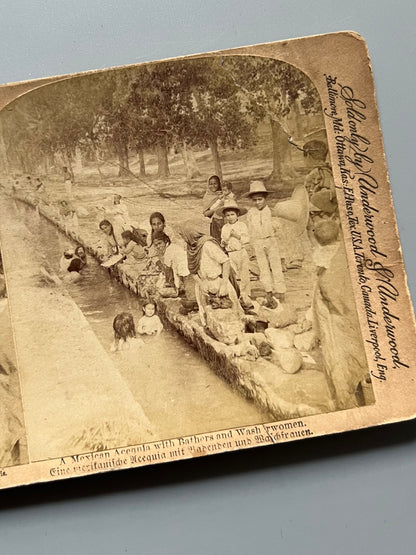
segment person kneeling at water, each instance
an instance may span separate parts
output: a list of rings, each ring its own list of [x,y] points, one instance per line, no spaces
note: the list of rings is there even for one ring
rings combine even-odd
[[[169,288],[174,290],[174,296],[180,296],[185,294],[185,286],[184,282],[186,277],[189,276],[189,272],[186,252],[183,247],[172,243],[169,236],[162,231],[157,231],[153,237],[153,242],[163,264],[165,277],[165,288]],[[173,296],[166,294],[162,291],[162,296]]]
[[[160,319],[156,313],[156,302],[148,300],[143,306],[144,315],[139,321],[137,330],[139,334],[144,335],[154,335],[159,336],[163,329],[163,325]]]
[[[206,326],[206,308],[209,304],[213,309],[226,308],[232,308],[238,317],[243,314],[239,304],[236,292],[230,281],[230,259],[213,237],[206,235],[199,231],[196,222],[186,222],[180,230],[180,234],[187,244],[188,266],[190,273],[194,276],[195,284],[195,295],[197,300],[201,322],[204,327]]]

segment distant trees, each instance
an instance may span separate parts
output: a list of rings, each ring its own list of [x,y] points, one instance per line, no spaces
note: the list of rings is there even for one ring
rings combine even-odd
[[[283,157],[281,153],[283,143],[288,141],[289,137],[287,133],[287,117],[295,108],[297,102],[301,105],[305,113],[315,113],[321,111],[321,105],[318,93],[311,80],[302,72],[292,65],[268,58],[245,56],[224,57],[222,68],[232,76],[240,89],[244,91],[249,111],[255,113],[257,118],[267,118],[271,126],[273,149],[273,168],[270,180],[276,182],[281,181],[281,168]]]
[[[158,155],[158,174],[161,178],[169,175],[167,152],[169,146],[176,146],[185,154],[189,147],[211,148],[214,166],[214,172],[221,176],[222,172],[219,148],[240,148],[248,146],[254,142],[256,120],[245,110],[241,92],[230,77],[220,69],[216,59],[210,58],[172,62],[165,62],[144,66],[130,85],[131,91],[128,101],[136,128],[144,127],[147,133],[152,139]]]
[[[146,175],[144,152],[151,152],[157,155],[159,178],[167,178],[170,172],[168,154],[171,147],[182,154],[187,175],[191,177],[199,172],[192,154],[194,149],[209,148],[212,154],[213,172],[222,177],[221,152],[225,149],[242,149],[253,145],[257,138],[256,132],[259,121],[266,119],[270,122],[273,142],[273,165],[272,180],[279,180],[281,175],[282,141],[287,139],[285,132],[286,117],[298,102],[307,113],[321,110],[316,89],[306,76],[291,65],[271,59],[247,56],[232,56],[221,58],[216,56],[149,64],[65,80],[38,89],[13,102],[0,116],[4,139],[0,146],[3,163],[30,173],[42,158],[46,165],[57,156],[71,169],[76,153],[91,157],[98,163],[104,159],[116,158],[120,176],[130,174],[129,156],[133,150],[139,154],[140,174]]]

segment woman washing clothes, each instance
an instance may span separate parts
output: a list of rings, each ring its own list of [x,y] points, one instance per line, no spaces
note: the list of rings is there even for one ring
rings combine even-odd
[[[135,232],[126,230],[121,233],[123,244],[119,251],[126,257],[123,263],[123,267],[127,270],[130,276],[137,279],[140,273],[143,271],[150,260],[145,249],[147,234],[142,230],[135,230]]]
[[[100,256],[103,262],[102,263],[105,267],[109,267],[115,264],[120,261],[123,257],[120,251],[121,246],[117,241],[114,231],[113,225],[107,220],[102,220],[99,225],[99,229],[101,230],[103,235],[103,239],[98,248],[102,249],[102,253]]]
[[[199,231],[197,223],[189,222],[182,225],[179,232],[186,244],[187,248],[188,268],[195,281],[195,295],[197,300],[201,322],[204,327],[206,326],[206,308],[209,304],[214,308],[232,308],[238,318],[242,318],[243,312],[240,306],[236,292],[230,281],[230,260],[214,238]]]
[[[175,296],[177,295],[182,296],[185,292],[185,283],[189,275],[189,272],[186,252],[182,246],[172,243],[169,236],[162,231],[157,231],[153,237],[153,242],[163,264],[165,277],[165,287],[174,289]]]

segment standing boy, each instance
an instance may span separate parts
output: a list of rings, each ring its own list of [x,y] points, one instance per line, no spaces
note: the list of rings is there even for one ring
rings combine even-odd
[[[250,185],[250,189],[246,196],[250,197],[254,206],[248,210],[247,219],[249,233],[251,242],[254,248],[260,272],[260,278],[266,291],[266,306],[269,308],[277,308],[276,298],[281,301],[284,300],[286,289],[282,269],[281,260],[278,243],[275,237],[275,232],[273,227],[271,210],[267,205],[267,200],[268,193],[262,181],[253,181]]]
[[[247,225],[243,222],[239,221],[239,216],[246,214],[247,210],[238,206],[234,199],[224,200],[224,206],[216,212],[217,214],[224,218],[225,223],[221,231],[221,246],[225,249],[229,256],[232,267],[235,273],[240,286],[240,298],[243,308],[247,309],[253,306],[250,296],[251,292],[250,284],[249,265],[249,258],[245,247],[249,242],[249,237]]]

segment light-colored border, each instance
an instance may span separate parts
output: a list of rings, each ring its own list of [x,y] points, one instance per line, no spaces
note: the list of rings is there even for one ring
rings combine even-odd
[[[203,434],[128,447],[11,467],[0,470],[0,489],[17,485],[90,474],[120,468],[127,468],[212,454],[357,429],[409,419],[415,417],[415,322],[402,257],[383,147],[371,67],[366,44],[360,36],[352,32],[342,32],[203,54],[208,55],[253,55],[269,57],[288,62],[303,71],[312,80],[320,95],[324,110],[331,111],[329,85],[335,79],[337,117],[341,117],[345,132],[340,134],[333,117],[325,117],[329,147],[341,216],[341,220],[360,325],[376,398],[374,405],[293,420]],[[343,184],[336,137],[343,134],[351,139],[348,122],[355,119],[353,109],[365,113],[365,119],[357,122],[357,133],[368,142],[366,154],[373,162],[363,168],[370,177],[365,180],[369,188],[367,200],[374,209],[373,230],[364,224],[365,189],[360,189],[357,175],[345,186],[353,189],[353,213],[347,216],[346,191]],[[371,308],[377,313],[379,346],[385,362],[377,361],[385,367],[382,373],[376,361],[374,348],[367,341],[370,337],[363,299],[363,292],[356,266],[351,230],[360,232],[366,258],[365,283],[370,289]],[[86,72],[78,74],[54,77],[0,86],[0,109],[18,97],[34,89],[56,81],[96,72]],[[389,317],[389,313],[401,319],[394,321],[394,346],[384,327]],[[386,292],[394,289],[398,294],[386,298]],[[351,218],[358,218],[358,223],[352,228]],[[187,59],[203,55],[199,55],[181,58]],[[399,354],[394,358],[395,347]]]

